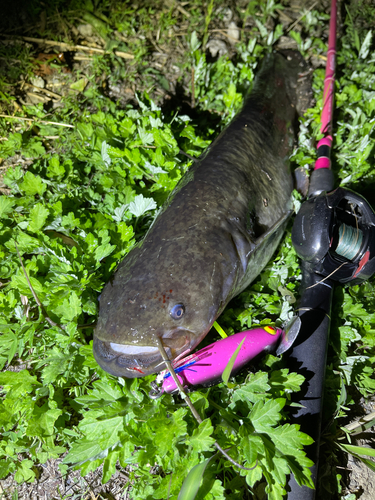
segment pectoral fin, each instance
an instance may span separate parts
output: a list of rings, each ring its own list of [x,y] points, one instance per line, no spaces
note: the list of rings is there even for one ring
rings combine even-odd
[[[292,209],[285,214],[274,224],[265,232],[254,241],[254,248],[258,247],[273,234],[280,229],[285,225],[292,214],[293,213]]]

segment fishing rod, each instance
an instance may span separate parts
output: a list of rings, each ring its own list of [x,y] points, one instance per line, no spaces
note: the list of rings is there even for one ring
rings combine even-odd
[[[303,203],[295,219],[292,231],[292,242],[297,253],[301,260],[302,280],[298,314],[301,320],[301,329],[297,339],[287,355],[289,369],[300,373],[306,377],[299,393],[295,394],[293,400],[301,405],[292,416],[292,422],[300,425],[300,430],[308,434],[314,439],[314,443],[306,448],[307,455],[314,463],[311,469],[315,490],[304,486],[300,487],[292,474],[288,484],[287,500],[314,500],[317,480],[322,412],[323,393],[334,283],[353,285],[361,283],[375,273],[375,215],[371,207],[363,197],[353,191],[339,187],[333,191],[334,182],[330,157],[333,139],[332,134],[332,123],[335,77],[337,8],[337,0],[332,0],[327,58],[320,132],[324,135],[317,145],[317,158],[314,169],[311,175],[307,201]]]

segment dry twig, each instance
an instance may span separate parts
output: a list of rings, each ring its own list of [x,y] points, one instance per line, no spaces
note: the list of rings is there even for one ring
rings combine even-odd
[[[47,95],[55,98],[60,100],[62,96],[50,90],[40,87],[34,85],[30,83],[24,82],[22,82],[24,86],[31,87],[42,93],[47,94]]]
[[[46,102],[46,98],[44,96],[37,94],[33,92],[26,92],[26,94],[30,97],[36,98],[37,99],[42,102]]]
[[[356,434],[357,433],[362,431],[366,429],[366,425],[370,422],[375,419],[375,412],[363,416],[358,420],[349,424],[344,427],[347,431],[353,433],[353,431],[356,430]]]
[[[194,66],[192,66],[191,75],[192,94],[192,102],[191,106],[194,110],[195,106],[195,71]]]
[[[37,118],[33,118],[21,117],[13,116],[2,114],[0,114],[0,117],[10,119],[12,119],[24,121],[39,122],[41,123],[54,125],[64,127],[70,128],[74,128],[74,126],[72,125],[56,122],[41,120]]]
[[[102,49],[89,47],[81,45],[74,45],[69,43],[50,40],[47,40],[30,37],[16,37],[19,39],[28,42],[36,43],[42,45],[53,46],[57,47],[61,50],[72,51],[81,51],[94,53],[101,54],[105,54],[110,53]],[[114,50],[113,53],[117,56],[126,59],[134,59],[134,55],[125,52]]]
[[[296,21],[288,28],[286,32],[289,33],[304,17],[315,7],[318,2],[316,0]]]

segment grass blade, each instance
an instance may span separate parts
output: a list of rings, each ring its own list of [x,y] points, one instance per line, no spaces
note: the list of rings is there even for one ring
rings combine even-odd
[[[201,484],[202,479],[206,468],[208,464],[217,454],[196,465],[192,468],[184,481],[178,496],[178,500],[194,500]]]
[[[223,382],[227,385],[228,385],[228,381],[232,371],[235,361],[242,346],[245,340],[245,338],[244,338],[239,345],[231,357],[226,367],[223,372],[222,376]]]

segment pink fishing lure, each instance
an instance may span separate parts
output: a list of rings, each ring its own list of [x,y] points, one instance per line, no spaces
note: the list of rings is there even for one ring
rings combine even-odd
[[[180,360],[174,364],[175,371],[184,389],[188,392],[192,391],[199,387],[208,387],[221,382],[223,372],[237,348],[244,341],[235,360],[231,374],[233,375],[261,353],[275,352],[279,354],[286,351],[292,344],[299,330],[300,322],[299,318],[294,318],[285,330],[269,326],[260,327],[239,333],[218,341]],[[164,393],[172,393],[178,390],[176,384],[168,370],[159,375],[163,377],[162,387],[150,392],[150,397],[158,397]]]

